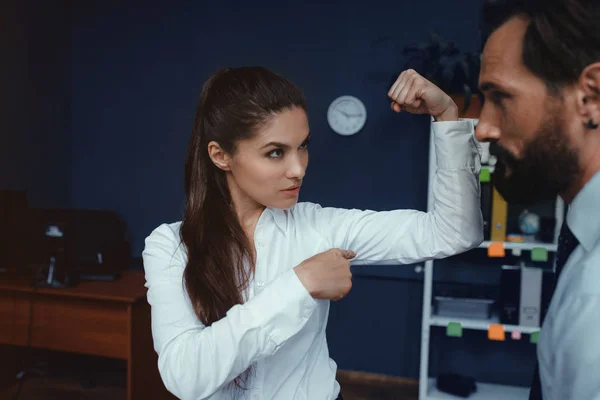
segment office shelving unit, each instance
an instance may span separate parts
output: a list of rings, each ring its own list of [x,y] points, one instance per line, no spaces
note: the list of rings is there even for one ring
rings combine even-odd
[[[447,327],[452,323],[461,324],[461,329],[487,331],[491,324],[500,324],[497,316],[487,319],[451,318],[434,315],[432,308],[433,279],[435,260],[429,260],[425,262],[422,323],[419,400],[458,400],[462,398],[439,391],[436,387],[435,378],[429,376],[429,362],[430,332],[433,327]],[[493,384],[482,382],[477,382],[477,391],[470,396],[469,400],[528,400],[529,388]],[[542,248],[549,252],[555,252],[557,248],[557,241],[564,214],[564,204],[559,197],[556,202],[555,213],[556,221],[554,235],[554,243],[508,242],[503,243],[506,252],[511,252],[515,255],[519,255],[521,251],[525,251]],[[432,131],[430,131],[429,172],[428,210],[432,209],[433,200],[431,193],[431,184],[437,165]],[[533,335],[540,331],[539,327],[511,325],[503,325],[504,333],[510,333],[514,330],[526,335]],[[494,242],[484,241],[478,248],[487,248]],[[474,127],[477,123],[478,119],[471,119]],[[492,167],[486,166],[482,168],[494,169]],[[464,340],[458,336],[455,340]]]

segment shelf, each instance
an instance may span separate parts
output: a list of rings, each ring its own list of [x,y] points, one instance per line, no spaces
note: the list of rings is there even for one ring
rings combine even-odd
[[[498,324],[499,322],[497,316],[487,320],[478,319],[460,318],[443,317],[432,315],[429,320],[431,326],[436,326],[445,327],[452,322],[460,323],[463,329],[483,330],[487,331],[490,324]],[[525,334],[529,334],[540,331],[541,327],[536,327],[512,325],[503,325],[506,332],[518,331]]]
[[[516,319],[516,325],[501,324],[498,312],[488,319],[481,318],[445,317],[437,316],[433,301],[434,287],[441,282],[433,279],[438,268],[451,273],[451,262],[441,262],[437,259],[430,259],[425,262],[423,285],[422,329],[419,374],[419,400],[459,400],[463,398],[443,393],[436,389],[434,380],[429,375],[432,371],[430,360],[437,360],[438,368],[443,370],[457,360],[448,360],[443,354],[454,347],[471,352],[481,352],[487,349],[469,348],[469,340],[483,340],[485,336],[489,341],[486,345],[497,351],[505,346],[512,348],[514,344],[502,342],[503,337],[508,342],[519,340],[529,350],[534,350],[540,338],[541,327],[519,326],[520,321]],[[513,236],[500,237],[501,241],[485,241],[471,252],[476,264],[491,265],[496,268],[503,264],[518,266],[526,265],[543,269],[548,271],[557,251],[557,244],[534,240],[532,236],[521,235],[528,240],[524,242],[512,242]],[[510,386],[484,383],[477,383],[478,391],[467,398],[471,400],[527,400],[529,396],[529,387]],[[431,123],[429,141],[427,211],[433,211],[434,202],[432,189],[438,164],[435,143],[435,134]],[[554,216],[555,224],[553,232],[547,232],[549,241],[556,241],[565,215],[565,204],[558,195],[554,205]],[[483,162],[479,179],[480,183],[491,183],[494,166]],[[485,377],[477,371],[486,369],[486,359],[483,365],[465,365],[465,374],[468,370],[476,381]],[[467,268],[460,275],[461,281],[468,273],[473,274],[472,285],[488,285],[488,279],[480,280],[475,269]],[[443,346],[436,346],[435,354],[432,353],[432,340],[442,339],[445,333],[449,338],[443,340]],[[506,359],[502,369],[514,369],[514,360]],[[455,261],[472,265],[461,257]],[[511,385],[518,382],[506,380],[502,382]],[[509,223],[507,214],[507,220],[499,222]],[[507,229],[507,233],[518,233],[511,231]],[[500,369],[498,377],[503,376]]]
[[[504,248],[508,250],[531,250],[535,248],[543,248],[551,252],[557,252],[557,245],[552,243],[532,242],[504,242]],[[487,248],[494,242],[490,241],[484,241],[477,247],[482,248]]]
[[[529,397],[529,393],[530,389],[526,387],[521,387],[481,383],[477,382],[477,391],[467,398],[470,400],[527,400]],[[427,400],[446,400],[450,399],[454,400],[465,399],[462,397],[456,396],[441,392],[435,387],[435,378],[430,378],[428,382]]]

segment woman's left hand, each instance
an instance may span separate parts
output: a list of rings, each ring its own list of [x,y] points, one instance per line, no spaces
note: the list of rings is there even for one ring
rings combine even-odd
[[[453,99],[435,85],[413,70],[409,69],[402,72],[396,81],[389,90],[388,95],[393,101],[391,105],[392,109],[397,112],[406,111],[415,114],[428,114],[434,117],[436,121],[454,121],[458,120],[458,108]]]

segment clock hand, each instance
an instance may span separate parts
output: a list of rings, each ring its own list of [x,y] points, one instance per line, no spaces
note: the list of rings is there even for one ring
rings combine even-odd
[[[364,115],[361,113],[357,113],[359,114],[346,114],[346,116],[351,117],[360,117]]]
[[[336,109],[336,111],[340,112],[342,114],[346,117],[350,117],[350,115],[339,109]]]

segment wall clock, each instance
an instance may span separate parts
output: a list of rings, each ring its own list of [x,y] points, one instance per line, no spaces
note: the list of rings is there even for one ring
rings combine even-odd
[[[346,95],[336,98],[330,105],[327,112],[327,120],[332,130],[340,135],[347,136],[354,135],[362,129],[366,121],[367,113],[365,106],[359,99],[353,96]]]

